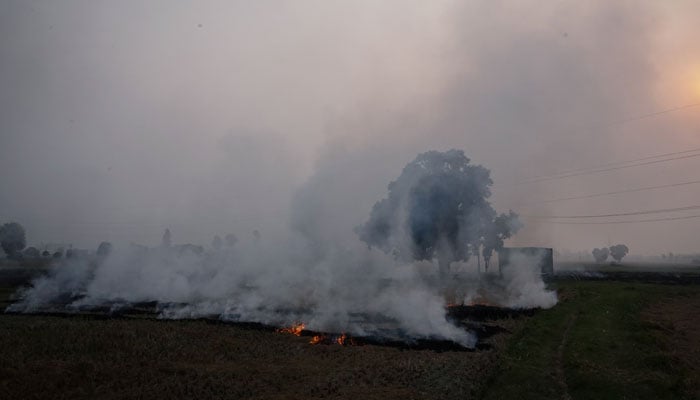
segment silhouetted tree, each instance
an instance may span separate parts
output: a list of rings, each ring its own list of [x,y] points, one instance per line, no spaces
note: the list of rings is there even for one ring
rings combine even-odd
[[[101,258],[105,258],[111,253],[112,249],[112,244],[108,242],[104,241],[99,244],[99,245],[96,252],[96,255]]]
[[[622,244],[618,244],[610,247],[610,254],[617,262],[621,262],[622,259],[628,254],[629,250],[629,249],[626,245]]]
[[[13,222],[9,223],[6,223],[0,226],[0,245],[4,251],[8,258],[15,258],[21,256],[21,251],[26,247],[26,234],[24,229],[20,224]]]
[[[59,259],[63,257],[63,253],[62,250],[60,250],[53,253],[52,258],[57,259]]]
[[[361,240],[371,247],[375,246],[387,253],[393,253],[403,260],[431,260],[437,257],[440,274],[443,278],[448,273],[451,262],[468,259],[483,244],[489,257],[493,250],[503,245],[503,240],[515,233],[521,226],[516,213],[498,215],[489,202],[491,181],[489,170],[481,166],[472,165],[462,150],[452,150],[445,152],[431,151],[418,155],[416,159],[405,166],[400,176],[388,185],[388,197],[377,202],[372,209],[369,220],[355,230]]]
[[[511,237],[517,231],[522,228],[522,224],[519,220],[517,216],[512,210],[507,214],[502,214],[496,217],[491,225],[486,227],[485,233],[482,242],[482,253],[484,260],[484,265],[485,271],[488,271],[490,260],[494,250],[498,251],[503,248],[505,240]]]
[[[217,251],[218,251],[222,248],[223,242],[220,236],[216,235],[215,236],[212,242],[212,248]]]
[[[469,244],[470,254],[475,256],[477,260],[477,272],[480,273],[481,271],[481,258],[480,249],[479,251],[481,244],[479,239],[476,243],[471,243],[470,246]]]
[[[183,256],[189,254],[200,256],[204,253],[204,249],[202,246],[191,244],[180,244],[173,247],[178,256]]]
[[[171,233],[169,229],[166,229],[163,234],[161,243],[161,247],[166,248],[167,248],[171,247],[172,243],[171,237]]]
[[[225,237],[226,245],[229,247],[234,247],[238,241],[238,239],[235,234],[234,234],[230,233],[232,234],[227,234]]]
[[[37,248],[33,247],[30,246],[23,250],[22,255],[26,258],[40,258],[40,252]]]
[[[43,257],[47,258],[51,256],[51,253],[47,250],[45,250],[41,253],[42,257]]]
[[[592,252],[593,255],[596,262],[601,263],[605,262],[607,259],[609,255],[609,249],[607,248],[594,248]]]

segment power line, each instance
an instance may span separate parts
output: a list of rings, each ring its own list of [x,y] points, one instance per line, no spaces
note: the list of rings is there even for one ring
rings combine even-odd
[[[700,106],[700,102],[694,103],[687,104],[680,106],[657,111],[646,114],[639,115],[631,117],[617,121],[613,121],[606,124],[602,124],[597,127],[605,127],[626,124],[624,123],[638,121],[644,119],[655,117],[659,115],[666,114],[695,107]]]
[[[660,213],[675,212],[700,209],[700,205],[695,205],[691,206],[673,208],[659,209],[619,213],[602,214],[592,215],[572,215],[564,216],[556,215],[532,216],[524,215],[525,218],[540,219],[574,219],[593,218],[614,217],[623,216],[644,215]]]
[[[537,182],[541,180],[558,179],[577,175],[568,175],[571,173],[615,165],[652,159],[656,158],[689,153],[700,151],[700,148],[688,150],[644,157],[618,162],[607,163],[594,167],[590,167],[568,171],[560,174],[536,177],[514,184],[520,184],[533,182]],[[601,128],[619,125],[631,122],[654,117],[660,115],[700,106],[700,102],[695,102],[667,109],[639,115],[615,121],[591,126],[579,130],[588,130],[596,128]]]
[[[672,156],[684,154],[700,152],[700,147],[687,150],[660,154],[648,156],[622,161],[606,163],[593,167],[588,167],[566,171],[558,174],[546,175],[531,178],[519,183],[526,183],[535,182],[541,180],[545,180],[550,178],[555,179],[562,177],[566,177],[572,174],[590,171],[605,167],[622,166],[624,165],[641,161],[651,160],[662,157],[666,158]]]
[[[700,218],[700,215],[691,215],[689,216],[666,218],[645,219],[639,220],[627,220],[617,221],[595,222],[574,222],[552,221],[548,221],[544,220],[538,222],[542,223],[554,224],[573,225],[602,225],[619,224],[642,223],[649,222],[670,221],[690,219]]]
[[[544,203],[548,203],[564,201],[593,198],[619,194],[639,192],[658,189],[676,187],[698,184],[700,184],[700,179],[695,181],[690,181],[670,184],[627,189],[616,191],[598,193],[586,195],[558,198],[548,200],[544,200],[536,202],[525,203],[525,204]]]
[[[598,127],[607,127],[619,125],[626,123],[645,119],[654,117],[660,115],[682,110],[695,107],[700,106],[700,102],[697,102],[658,111],[631,117],[617,121],[613,121],[595,126]]]
[[[552,180],[563,179],[577,176],[600,173],[629,168],[649,165],[672,161],[698,157],[700,157],[700,153],[696,154],[693,154],[651,161],[641,162],[633,164],[618,166],[614,167],[584,170],[583,171],[545,177],[535,178],[517,183],[518,185],[528,183],[533,183]]]

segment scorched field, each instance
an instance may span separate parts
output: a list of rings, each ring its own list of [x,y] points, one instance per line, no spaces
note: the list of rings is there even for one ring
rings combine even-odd
[[[509,310],[480,305],[453,306],[449,312],[456,324],[475,331],[480,339],[475,351],[433,342],[408,344],[345,339],[341,345],[337,337],[324,337],[320,344],[312,344],[319,333],[257,324],[228,324],[213,320],[161,320],[146,312],[128,311],[118,314],[95,313],[22,315],[6,313],[0,316],[0,398],[52,399],[131,398],[294,399],[413,399],[548,399],[557,398],[590,399],[611,398],[657,399],[698,398],[700,394],[700,372],[695,361],[700,358],[700,345],[696,339],[700,333],[700,286],[683,283],[697,276],[687,272],[666,283],[646,283],[639,277],[623,280],[573,278],[569,275],[549,284],[558,291],[559,304],[550,310]],[[4,309],[10,302],[15,288],[7,281],[2,290]]]

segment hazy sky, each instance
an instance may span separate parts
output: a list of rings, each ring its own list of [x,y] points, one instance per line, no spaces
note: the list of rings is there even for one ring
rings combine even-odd
[[[321,218],[323,234],[344,235],[366,219],[373,203],[385,195],[386,186],[419,151],[462,148],[470,158],[492,170],[495,183],[493,203],[501,212],[511,208],[524,215],[602,214],[700,205],[700,185],[556,203],[539,203],[543,200],[700,179],[700,157],[534,184],[512,184],[525,179],[651,155],[700,148],[700,106],[618,124],[613,122],[700,102],[700,1],[425,1],[421,0],[349,1],[0,1],[0,222],[17,221],[26,226],[30,243],[67,242],[90,248],[101,241],[158,243],[163,228],[170,227],[176,242],[209,243],[214,234],[272,232],[288,222],[291,209]],[[700,251],[700,219],[620,225],[555,225],[525,218],[526,228],[512,243],[582,249],[624,241],[636,254]],[[628,219],[694,215],[690,212],[636,217]]]

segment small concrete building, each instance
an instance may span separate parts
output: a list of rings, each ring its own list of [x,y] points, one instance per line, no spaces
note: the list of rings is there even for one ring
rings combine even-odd
[[[505,247],[498,251],[499,265],[499,271],[503,272],[504,269],[508,268],[510,264],[523,263],[532,264],[538,264],[543,277],[549,277],[553,275],[553,248],[529,247]]]

